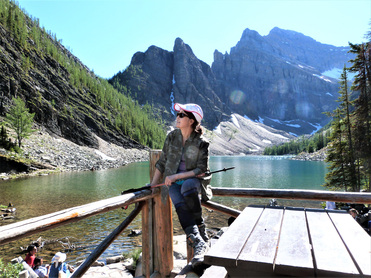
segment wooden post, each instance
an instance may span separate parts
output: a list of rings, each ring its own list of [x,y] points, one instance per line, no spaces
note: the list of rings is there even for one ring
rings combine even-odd
[[[149,278],[152,273],[157,272],[162,278],[170,275],[173,268],[173,229],[171,203],[167,187],[164,186],[154,189],[161,192],[152,199],[147,201],[142,211],[142,227],[143,265],[143,275]],[[152,150],[150,153],[150,179],[151,181],[155,171],[155,164],[159,158],[162,150]]]
[[[146,200],[142,209],[142,271],[144,276],[149,278],[153,271],[153,265],[154,267],[153,260],[153,222],[152,215],[153,211],[152,209],[153,205],[153,201],[152,199]]]

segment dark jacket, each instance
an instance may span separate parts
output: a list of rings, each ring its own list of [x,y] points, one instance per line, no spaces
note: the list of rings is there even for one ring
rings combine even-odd
[[[193,132],[186,141],[183,148],[183,139],[180,128],[168,133],[160,157],[155,166],[162,173],[164,178],[170,175],[176,174],[181,160],[182,153],[184,152],[186,167],[186,171],[193,171],[196,176],[209,171],[209,142],[201,135],[199,133]],[[211,199],[212,195],[211,189],[209,185],[211,177],[212,176],[201,178],[202,182],[202,186],[201,191],[203,200],[207,200]]]

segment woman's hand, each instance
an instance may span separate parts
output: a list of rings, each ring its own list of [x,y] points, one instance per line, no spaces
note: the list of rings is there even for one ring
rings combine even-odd
[[[179,179],[177,174],[175,174],[173,175],[167,176],[165,179],[165,185],[168,186],[169,186],[177,180]]]

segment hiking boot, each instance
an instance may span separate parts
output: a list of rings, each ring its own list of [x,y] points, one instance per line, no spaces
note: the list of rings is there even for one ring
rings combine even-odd
[[[201,236],[206,243],[209,241],[209,237],[208,237],[206,229],[206,225],[204,223],[198,226],[199,232]]]
[[[187,240],[188,244],[192,247],[194,251],[194,255],[191,261],[192,267],[196,267],[198,265],[203,263],[204,259],[204,254],[206,253],[207,249],[207,245],[203,240],[200,235],[190,234],[189,236],[188,234]]]

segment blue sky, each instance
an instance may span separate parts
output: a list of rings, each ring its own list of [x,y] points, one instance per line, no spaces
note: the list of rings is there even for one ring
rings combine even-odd
[[[190,46],[197,57],[211,66],[213,59],[213,54],[215,49],[223,53],[230,52],[230,48],[236,45],[246,27],[257,32],[261,35],[266,35],[275,27],[300,32],[320,42],[337,46],[347,46],[348,42],[359,43],[366,41],[364,36],[371,28],[371,0],[245,0],[91,0],[18,0],[19,5],[30,15],[40,19],[40,25],[56,34],[65,46],[87,66],[101,77],[108,78],[129,66],[132,56],[138,51],[146,51],[152,44],[172,52],[175,40],[178,36]]]

